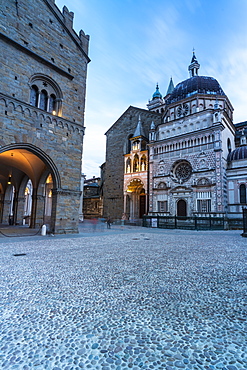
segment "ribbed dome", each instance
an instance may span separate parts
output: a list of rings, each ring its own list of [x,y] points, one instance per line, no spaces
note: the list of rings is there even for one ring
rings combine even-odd
[[[228,161],[232,161],[236,160],[247,159],[247,146],[241,146],[237,148],[236,149],[229,153],[228,157]]]
[[[167,104],[170,104],[179,101],[188,97],[195,94],[208,94],[221,95],[225,95],[217,80],[211,77],[201,76],[194,76],[176,85],[171,95],[167,100]]]

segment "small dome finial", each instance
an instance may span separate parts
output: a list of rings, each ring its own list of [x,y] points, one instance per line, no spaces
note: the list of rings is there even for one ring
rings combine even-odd
[[[200,64],[199,64],[195,55],[195,50],[193,47],[193,53],[191,63],[188,68],[188,69],[190,73],[190,77],[198,76],[198,71],[200,67]]]

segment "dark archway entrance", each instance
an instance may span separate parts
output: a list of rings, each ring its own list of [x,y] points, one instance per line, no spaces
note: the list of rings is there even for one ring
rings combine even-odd
[[[184,217],[188,216],[187,215],[187,204],[185,200],[181,199],[177,202],[177,216]]]

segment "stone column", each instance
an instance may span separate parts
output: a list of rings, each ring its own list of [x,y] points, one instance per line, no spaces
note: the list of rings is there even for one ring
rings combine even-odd
[[[51,231],[55,233],[74,233],[78,232],[79,212],[81,191],[77,191],[61,189],[53,189],[52,194],[52,212],[51,219],[54,220],[54,224],[51,225]]]
[[[32,197],[32,206],[31,215],[30,224],[30,228],[35,228],[36,226],[36,218],[37,202],[37,188],[33,188]]]
[[[37,228],[39,228],[43,225],[44,221],[44,216],[45,200],[45,196],[41,194],[37,194],[36,201],[36,215],[35,224]]]
[[[127,212],[127,205],[126,204],[127,200],[126,197],[127,199],[127,194],[124,194],[124,211],[123,211],[125,215]]]
[[[2,223],[5,224],[9,224],[10,207],[12,202],[8,199],[9,200],[4,200],[3,202],[2,219]]]
[[[16,215],[15,220],[16,224],[22,225],[23,224],[24,212],[25,201],[25,197],[21,196],[16,198]]]

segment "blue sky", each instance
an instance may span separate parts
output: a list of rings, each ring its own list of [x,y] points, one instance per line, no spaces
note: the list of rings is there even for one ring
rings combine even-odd
[[[152,96],[158,81],[161,93],[165,96],[171,75],[175,85],[188,77],[188,66],[191,60],[193,47],[201,67],[198,74],[215,77],[229,98],[234,108],[234,123],[247,120],[247,7],[247,0],[141,0],[56,0],[56,4],[61,9],[65,4],[74,14],[74,28],[77,32],[81,29],[90,36],[89,56],[91,60],[88,69],[85,121],[86,130],[84,139],[83,160],[83,171],[87,178],[100,175],[99,166],[105,161],[105,133],[108,129],[130,105],[145,108],[148,101]]]

